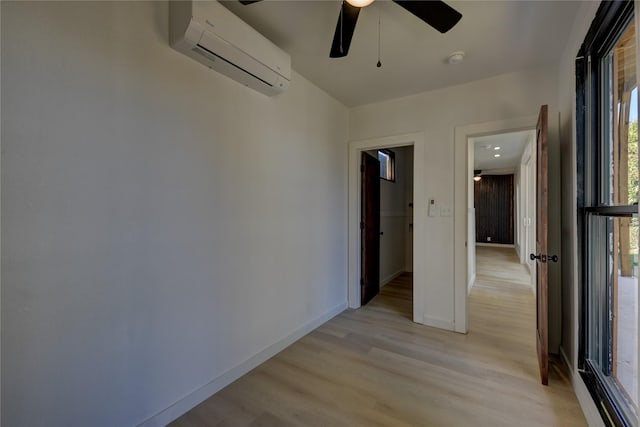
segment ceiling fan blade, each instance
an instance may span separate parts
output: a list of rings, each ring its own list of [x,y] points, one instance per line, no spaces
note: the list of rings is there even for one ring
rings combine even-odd
[[[263,0],[239,0],[239,2],[243,5],[248,5],[262,1]]]
[[[392,0],[396,3],[442,33],[445,33],[455,26],[463,15],[442,1],[436,0],[419,1],[405,0]]]
[[[343,0],[339,17],[333,39],[330,53],[330,57],[333,58],[345,57],[348,53],[351,42],[357,21],[358,16],[361,8],[353,6]]]

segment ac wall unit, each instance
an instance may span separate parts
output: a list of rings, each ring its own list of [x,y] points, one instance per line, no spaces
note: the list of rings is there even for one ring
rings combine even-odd
[[[288,87],[291,77],[291,57],[215,0],[206,1],[171,1],[169,8],[170,23],[169,28],[170,45],[178,51],[213,69],[253,89],[270,96],[280,93]]]

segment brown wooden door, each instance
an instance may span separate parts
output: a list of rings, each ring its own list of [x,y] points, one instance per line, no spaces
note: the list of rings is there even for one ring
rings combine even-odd
[[[542,385],[548,385],[549,360],[548,353],[548,251],[547,243],[548,229],[548,165],[547,144],[548,122],[548,109],[545,104],[540,110],[536,130],[537,155],[536,172],[536,257],[536,331],[537,351]]]
[[[380,225],[380,164],[377,158],[362,152],[361,169],[362,181],[361,190],[361,282],[361,305],[368,303],[379,291]]]

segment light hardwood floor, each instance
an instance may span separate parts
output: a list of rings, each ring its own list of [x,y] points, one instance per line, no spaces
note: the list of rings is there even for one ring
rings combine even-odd
[[[552,364],[549,387],[539,385],[534,337],[535,332],[534,319],[535,301],[527,284],[526,270],[520,270],[521,277],[515,273],[519,266],[512,250],[478,248],[478,279],[469,298],[469,334],[464,335],[411,323],[411,275],[405,274],[383,288],[381,294],[365,307],[358,310],[347,310],[221,391],[170,425],[175,427],[200,426],[539,426],[585,426],[586,422],[571,387],[562,371]]]

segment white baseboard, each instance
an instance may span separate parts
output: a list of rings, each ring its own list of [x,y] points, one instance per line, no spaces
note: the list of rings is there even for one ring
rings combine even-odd
[[[605,427],[604,423],[598,410],[586,386],[579,373],[573,367],[569,360],[562,346],[560,348],[560,354],[570,372],[570,376],[573,388],[579,403],[589,426],[592,427]]]
[[[455,330],[455,322],[436,318],[428,316],[424,316],[423,320],[423,324],[429,326],[435,327],[441,329],[453,331]]]
[[[474,274],[470,279],[467,288],[467,295],[469,295],[473,286],[474,282],[475,284],[476,275]]]
[[[191,393],[180,400],[141,423],[138,427],[163,427],[179,417],[231,383],[266,361],[307,334],[342,312],[347,308],[347,303],[345,302],[336,306],[322,315],[308,322],[281,340],[269,346],[243,362],[230,369],[207,384]]]
[[[562,346],[561,345],[559,351],[561,357],[570,373],[570,377],[573,378],[574,372],[574,370],[573,363],[570,362]]]
[[[403,269],[400,270],[382,279],[380,283],[380,288],[384,287],[387,284],[393,280],[398,277],[406,271]]]

